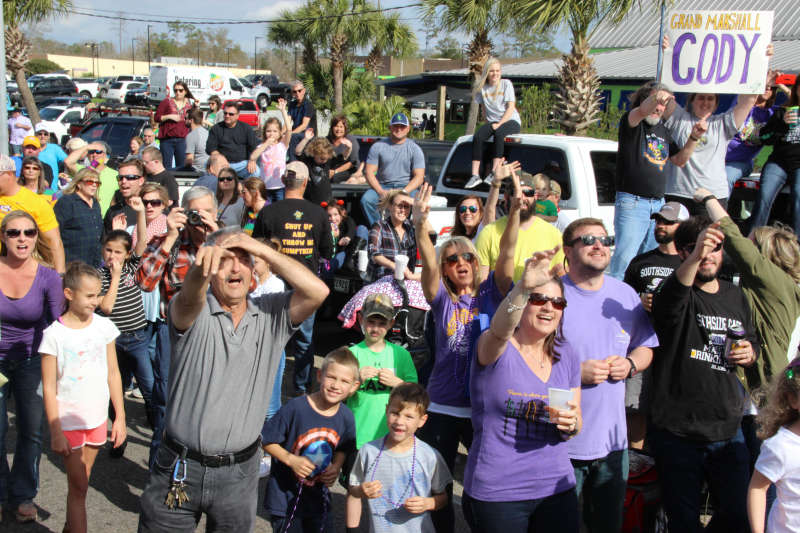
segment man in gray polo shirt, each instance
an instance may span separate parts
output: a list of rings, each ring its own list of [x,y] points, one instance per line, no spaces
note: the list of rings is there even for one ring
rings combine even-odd
[[[320,306],[328,293],[326,285],[302,264],[251,238],[238,229],[227,228],[213,233],[199,250],[180,291],[169,303],[169,323],[172,349],[165,435],[157,453],[148,484],[141,498],[140,532],[193,531],[202,512],[207,514],[209,531],[251,531],[256,516],[260,454],[259,437],[282,351],[287,341],[300,323]],[[248,301],[247,294],[254,284],[252,259],[255,255],[268,263],[273,273],[286,281],[293,291],[266,295]],[[189,498],[170,509],[165,502],[172,487],[177,487],[176,478],[184,478],[180,488]]]

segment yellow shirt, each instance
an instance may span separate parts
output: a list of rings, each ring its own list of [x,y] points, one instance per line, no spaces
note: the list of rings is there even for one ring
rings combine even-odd
[[[20,187],[18,192],[11,196],[0,196],[0,222],[10,212],[16,210],[21,210],[30,214],[36,222],[40,232],[44,233],[58,227],[58,223],[48,197],[37,194],[24,187]]]
[[[517,281],[521,278],[524,268],[525,261],[535,252],[547,250],[562,245],[562,236],[558,229],[540,218],[533,216],[533,223],[528,229],[519,231],[514,256],[515,267],[513,281]],[[493,271],[499,254],[500,239],[508,223],[507,217],[503,217],[484,227],[478,237],[476,244],[480,265],[489,267]],[[559,250],[553,259],[551,266],[563,263],[564,259],[563,250]]]

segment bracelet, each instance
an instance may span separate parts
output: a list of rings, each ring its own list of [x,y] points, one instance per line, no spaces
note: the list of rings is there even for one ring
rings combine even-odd
[[[508,307],[507,308],[507,312],[510,314],[514,312],[523,310],[524,309],[526,304],[524,303],[521,305],[516,305],[509,301]]]
[[[713,194],[709,194],[702,199],[700,203],[703,204],[704,204],[708,201],[714,199],[716,200],[716,198]]]
[[[689,138],[690,139],[695,142],[699,142],[700,140],[700,138],[697,138],[692,135],[690,135]]]
[[[637,372],[637,368],[635,364],[635,363],[631,357],[626,357],[627,361],[629,362],[631,367],[627,377],[629,379],[634,376]]]

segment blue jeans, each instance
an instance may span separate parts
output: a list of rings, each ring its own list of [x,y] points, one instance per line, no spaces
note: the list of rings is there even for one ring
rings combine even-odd
[[[160,139],[160,148],[163,158],[163,164],[168,169],[181,169],[185,166],[186,148],[186,140],[182,137],[172,137],[168,138]]]
[[[773,204],[780,191],[789,179],[790,180],[792,211],[793,218],[792,223],[795,234],[800,236],[800,169],[796,169],[792,174],[791,179],[783,168],[774,162],[768,162],[763,169],[761,174],[759,194],[751,218],[751,229],[768,224]]]
[[[370,229],[374,223],[380,220],[381,216],[378,210],[378,205],[380,198],[378,194],[374,189],[370,188],[362,195],[360,202],[363,211],[369,223]],[[405,187],[408,183],[404,184],[381,184],[381,186],[384,190],[399,189]],[[418,189],[416,189],[409,194],[412,198],[416,196]]]
[[[282,389],[282,383],[283,375],[285,370],[286,354],[284,349],[281,355],[278,369],[275,377],[275,381],[266,416],[266,420],[268,420],[277,413],[281,407]]]
[[[262,455],[258,450],[247,460],[241,463],[217,468],[205,467],[193,460],[187,459],[185,490],[190,499],[181,506],[170,510],[164,503],[178,455],[165,445],[157,452],[147,485],[140,499],[141,509],[138,528],[139,533],[150,532],[194,532],[201,515],[205,512],[207,519],[207,531],[243,532],[252,531],[257,509],[259,464]]]
[[[572,460],[576,481],[576,493],[579,498],[583,494],[583,503],[582,518],[589,532],[619,533],[622,527],[623,519],[623,509],[629,469],[628,449],[610,452],[606,457],[593,460]]]
[[[152,398],[154,382],[153,363],[150,358],[149,351],[150,337],[147,327],[135,331],[123,333],[116,339],[116,346],[118,358],[126,360],[131,369],[136,379],[145,404],[148,422],[152,428],[153,420]]]
[[[473,533],[551,532],[578,533],[579,528],[577,495],[574,490],[569,490],[540,499],[504,502],[491,502],[476,500],[464,492],[462,500],[465,518]]]
[[[282,200],[285,198],[285,188],[280,188],[278,189],[267,189],[267,198],[270,205]]]
[[[44,413],[41,380],[41,356],[37,354],[26,359],[14,361],[0,359],[0,371],[8,378],[8,382],[0,388],[0,503],[14,509],[22,503],[31,502],[37,494],[39,482],[39,464],[42,448]],[[13,393],[16,410],[16,421],[17,439],[14,451],[13,465],[10,471],[6,457],[6,438],[8,430],[7,399]]]
[[[251,173],[247,169],[247,165],[249,160],[246,159],[244,160],[229,164],[230,168],[234,170],[239,178],[245,179],[250,177]]]
[[[669,520],[670,530],[690,533],[709,532],[744,533],[749,532],[746,504],[747,491],[750,477],[749,472],[750,459],[741,428],[731,439],[712,442],[701,442],[688,439],[659,428],[653,427],[648,440],[654,452],[659,474],[663,504]],[[700,495],[703,483],[707,480],[715,513],[704,531],[700,525],[699,518],[701,508]]]
[[[304,394],[311,391],[311,387],[313,380],[312,372],[314,363],[313,334],[315,315],[313,312],[309,317],[300,324],[298,329],[290,339],[285,348],[285,356],[294,356],[294,374],[293,379],[296,394]]]
[[[149,465],[152,469],[162,438],[165,422],[165,415],[168,390],[168,383],[171,354],[171,347],[168,324],[160,319],[156,324],[156,358],[153,365],[154,382],[152,396],[153,424],[153,434],[150,449]]]
[[[735,184],[738,179],[749,176],[753,169],[753,165],[752,161],[748,162],[736,161],[726,161],[725,168],[728,184],[729,198],[733,190]]]
[[[616,194],[614,221],[615,249],[611,260],[608,275],[621,280],[631,260],[640,254],[653,249],[657,246],[654,235],[655,223],[650,216],[659,211],[664,203],[663,199],[640,197],[619,190]]]

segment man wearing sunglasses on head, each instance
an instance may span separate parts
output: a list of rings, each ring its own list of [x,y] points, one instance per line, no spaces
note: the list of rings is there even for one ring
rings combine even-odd
[[[172,205],[178,206],[179,201],[179,189],[173,173],[165,169],[162,152],[158,149],[153,147],[146,147],[141,154],[141,160],[146,173],[147,181],[157,183],[163,186],[167,189]]]
[[[113,203],[109,208],[104,217],[104,228],[106,233],[116,229],[122,229],[127,230],[136,224],[138,219],[138,212],[130,204],[132,198],[137,198],[144,183],[144,165],[140,159],[131,159],[121,162],[118,171],[118,190],[115,194]],[[129,233],[133,233],[132,229]]]
[[[108,159],[111,155],[110,147],[105,142],[97,141],[72,151],[65,160],[64,164],[70,175],[74,176],[78,171],[87,166],[94,168],[99,173],[101,184],[97,191],[97,197],[100,204],[101,214],[105,215],[112,202],[114,194],[118,188],[117,179],[117,171],[107,166]]]
[[[648,367],[653,359],[653,348],[658,345],[658,340],[638,295],[630,286],[604,273],[609,264],[614,238],[609,237],[601,219],[583,218],[571,223],[564,231],[563,243],[568,273],[562,277],[565,298],[570,302],[563,316],[562,328],[564,341],[581,360],[581,401],[584,423],[582,431],[567,443],[575,474],[577,491],[585,503],[584,521],[592,532],[618,533],[621,529],[628,472],[628,444],[625,411],[625,380]]]
[[[682,260],[680,267],[662,284],[653,301],[653,319],[661,344],[654,359],[649,442],[657,461],[664,505],[672,531],[696,531],[700,512],[700,494],[704,481],[708,482],[715,505],[710,530],[747,532],[746,496],[750,475],[749,454],[741,428],[746,396],[738,377],[739,368],[755,364],[759,349],[749,305],[741,288],[718,278],[723,256],[724,233],[705,216],[695,216],[681,223],[675,233],[675,245]]]

